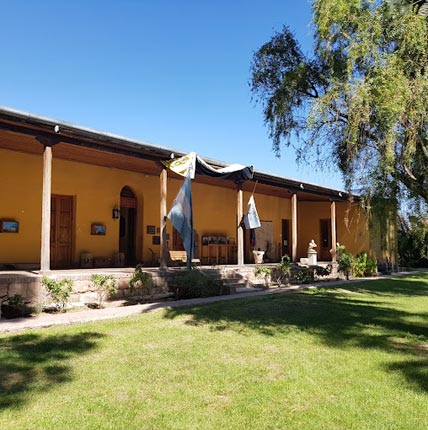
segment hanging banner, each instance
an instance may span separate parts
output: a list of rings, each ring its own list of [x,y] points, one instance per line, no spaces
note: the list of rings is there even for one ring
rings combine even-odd
[[[207,163],[194,152],[188,154],[177,159],[162,161],[163,166],[164,165],[172,171],[182,176],[186,177],[190,174],[191,179],[194,179],[196,173],[203,175],[224,179],[233,180],[236,184],[253,179],[253,166],[248,167],[238,164],[232,164],[228,166],[220,168],[214,168]]]
[[[177,159],[173,159],[168,161],[162,161],[163,166],[164,165],[172,171],[184,177],[190,176],[191,179],[194,179],[195,175],[196,155],[195,151],[188,154]]]
[[[248,202],[247,211],[244,217],[244,222],[246,229],[255,229],[261,227],[260,219],[259,218],[256,207],[255,202],[253,195],[252,194]]]

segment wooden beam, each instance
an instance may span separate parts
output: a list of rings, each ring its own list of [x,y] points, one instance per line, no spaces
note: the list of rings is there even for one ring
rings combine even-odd
[[[291,207],[292,217],[292,261],[296,263],[297,257],[297,205],[297,194],[293,194],[291,199],[292,209]]]
[[[167,170],[165,167],[160,174],[160,229],[161,227],[160,236],[160,269],[166,269],[167,265],[167,255],[168,251],[167,246],[167,234],[166,230],[167,210]]]
[[[41,253],[40,268],[41,272],[48,272],[50,269],[50,240],[51,218],[51,195],[52,173],[52,146],[46,145],[44,149],[43,158],[43,177],[42,200],[42,209],[41,232]]]
[[[337,241],[336,232],[336,202],[332,200],[331,205],[331,231],[332,251],[332,262],[336,264],[336,251],[337,253],[336,245]]]
[[[243,216],[243,195],[242,184],[238,184],[237,199],[237,257],[237,261],[238,265],[244,265],[244,233],[242,228],[241,223]]]

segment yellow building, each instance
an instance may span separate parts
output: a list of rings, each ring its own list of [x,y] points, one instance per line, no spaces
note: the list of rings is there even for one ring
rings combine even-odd
[[[168,264],[168,250],[181,249],[180,237],[165,217],[184,179],[163,167],[162,161],[170,159],[171,153],[181,156],[180,152],[92,130],[67,123],[6,108],[0,108],[0,268],[40,267],[42,271],[96,264],[100,266],[121,265],[123,255],[128,266],[140,262],[146,265]],[[344,192],[255,171],[253,180],[238,184],[232,181],[197,174],[192,183],[196,257],[204,264],[241,264],[253,262],[252,249],[265,251],[265,261],[278,261],[283,254],[289,254],[295,262],[307,257],[308,243],[313,239],[317,245],[318,260],[331,261],[336,242],[343,244],[350,253],[366,251],[379,259],[395,260],[395,235],[390,236],[387,247],[382,245],[380,235],[374,233],[363,210],[349,201],[349,196]],[[240,226],[241,216],[253,191],[262,228],[255,230],[255,238]],[[224,167],[223,163],[206,161],[215,167]]]

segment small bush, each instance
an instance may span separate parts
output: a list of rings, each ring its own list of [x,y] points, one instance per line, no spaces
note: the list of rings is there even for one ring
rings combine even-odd
[[[289,284],[290,278],[290,272],[292,267],[292,263],[290,257],[286,254],[281,257],[281,260],[277,267],[276,266],[273,272],[272,277],[272,278],[277,284],[279,286],[286,284]]]
[[[28,316],[32,313],[33,309],[29,307],[25,304],[25,301],[23,296],[19,294],[15,294],[12,296],[7,296],[1,300],[1,316],[8,319]]]
[[[266,287],[270,287],[269,286],[273,271],[272,268],[260,266],[261,267],[257,267],[254,271],[255,276],[263,278],[264,282]]]
[[[24,306],[24,297],[20,294],[15,294],[12,296],[8,297],[6,301],[7,301],[8,305],[17,307]]]
[[[372,276],[377,273],[377,264],[376,260],[369,257],[365,251],[361,253],[357,254],[353,262],[352,272],[355,277],[359,277]]]
[[[170,289],[175,295],[175,299],[185,299],[216,296],[223,294],[223,284],[222,280],[211,275],[208,275],[197,269],[186,272],[185,274],[176,276],[171,284]]]
[[[142,288],[140,289],[146,288],[147,292],[147,294],[150,294],[151,279],[150,275],[146,272],[143,272],[141,263],[140,265],[139,263],[136,267],[134,272],[132,276],[129,281],[129,285],[131,290],[134,290],[138,288]]]
[[[60,311],[64,312],[72,291],[73,285],[73,280],[66,278],[60,281],[43,276],[42,283],[45,287],[49,295],[57,307]]]
[[[315,275],[316,273],[317,277],[325,277],[330,275],[332,271],[332,265],[330,264],[325,267],[321,266],[316,266],[315,271]]]
[[[337,253],[338,271],[344,274],[347,280],[349,280],[349,277],[352,272],[353,264],[353,258],[352,254],[346,252],[346,249],[344,245],[339,245],[337,251]]]
[[[303,284],[310,283],[314,281],[314,272],[312,269],[305,267],[295,267],[291,272],[291,283],[296,284]]]
[[[91,278],[91,282],[97,293],[98,297],[98,307],[103,307],[104,300],[117,292],[116,282],[115,278],[111,275],[96,274],[92,274]]]

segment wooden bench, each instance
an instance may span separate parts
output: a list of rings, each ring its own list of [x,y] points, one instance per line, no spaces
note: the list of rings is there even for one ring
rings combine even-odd
[[[169,250],[169,259],[172,264],[174,264],[183,265],[187,263],[187,256],[186,251],[182,250]],[[200,260],[198,259],[192,259],[192,264],[196,264],[196,265],[200,264]]]

